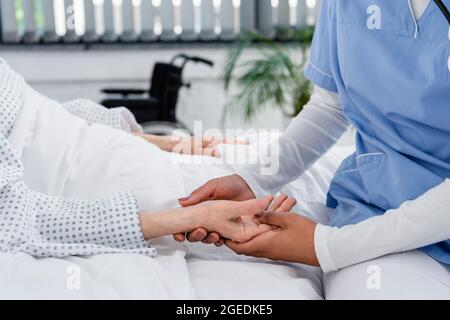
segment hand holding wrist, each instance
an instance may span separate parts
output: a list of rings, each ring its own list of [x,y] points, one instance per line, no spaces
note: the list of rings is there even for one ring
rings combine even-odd
[[[319,266],[314,244],[314,234],[317,224],[311,220],[296,214],[290,213],[274,213],[262,216],[259,220],[263,223],[276,227],[276,228],[266,233],[264,233],[246,243],[240,244],[230,241],[225,244],[237,253],[250,256],[266,258],[278,261],[285,261],[306,264],[314,266]]]

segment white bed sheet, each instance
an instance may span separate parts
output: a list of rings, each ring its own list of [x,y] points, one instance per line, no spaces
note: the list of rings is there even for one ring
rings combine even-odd
[[[11,255],[7,254],[0,254],[0,299],[179,299],[183,300],[200,299],[277,299],[314,300],[323,298],[321,272],[318,268],[286,263],[276,263],[264,260],[237,256],[228,249],[200,244],[177,244],[169,237],[151,243],[159,250],[159,257],[153,258],[131,254],[109,255],[101,255],[90,257],[73,257],[62,259],[36,259],[26,254]],[[328,167],[338,158],[347,153],[347,149],[338,148],[333,151],[300,179],[283,190],[301,201],[295,210],[319,221],[327,218],[323,205],[325,190],[319,186],[330,178],[335,167]],[[80,288],[74,288],[69,285],[78,269],[80,277]],[[204,175],[220,175],[221,170],[215,167],[208,173],[206,169]],[[305,198],[305,194],[312,195]]]
[[[156,258],[128,254],[114,255],[101,255],[90,257],[74,257],[62,259],[36,259],[26,254],[9,255],[0,253],[0,299],[163,299],[174,299],[181,300],[206,299],[323,299],[319,273],[314,279],[314,272],[281,264],[275,264],[263,262],[223,261],[211,261],[200,259],[185,259],[185,252],[179,251],[167,255],[160,255]],[[73,277],[78,271],[80,276],[79,286],[74,284]]]
[[[0,298],[5,299],[322,299],[321,272],[318,268],[239,257],[226,248],[217,248],[200,244],[178,244],[168,237],[151,243],[159,250],[158,258],[153,258],[131,254],[101,255],[90,257],[73,257],[62,259],[37,259],[25,254],[0,254]],[[184,158],[167,154],[141,140],[124,133],[101,126],[84,127],[78,120],[62,111],[56,103],[50,103],[44,99],[38,106],[30,100],[12,133],[11,141],[22,155],[27,183],[41,192],[87,199],[101,198],[114,192],[129,189],[136,193],[142,210],[177,206],[176,199],[187,194],[211,178],[232,173],[231,167],[220,165],[203,166],[182,164]],[[306,174],[282,191],[300,200],[296,210],[318,221],[326,221],[329,213],[324,206],[326,192],[331,178],[342,159],[351,152],[351,148],[335,148]],[[221,150],[225,157],[229,147],[224,146]],[[80,282],[72,282],[79,275]]]

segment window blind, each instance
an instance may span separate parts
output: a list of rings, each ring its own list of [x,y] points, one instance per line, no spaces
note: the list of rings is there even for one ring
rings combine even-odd
[[[42,43],[65,42],[71,43],[82,42],[88,43],[105,42],[120,42],[185,41],[203,41],[232,40],[242,31],[257,31],[269,37],[274,36],[277,27],[302,27],[315,24],[322,0],[33,0],[0,0],[1,37],[2,43]]]

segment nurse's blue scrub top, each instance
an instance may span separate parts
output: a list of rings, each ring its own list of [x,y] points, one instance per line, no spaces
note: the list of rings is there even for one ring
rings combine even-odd
[[[415,199],[450,178],[450,32],[448,23],[437,7],[432,1],[417,23],[407,0],[324,0],[311,51],[311,59],[306,71],[307,77],[320,87],[339,93],[345,115],[357,130],[356,145],[358,151],[343,162],[331,184],[328,199],[328,206],[335,208],[332,218],[332,225],[339,227],[356,223],[399,207],[406,201]],[[450,264],[450,240],[421,249],[427,254],[442,263]],[[450,0],[444,0],[445,4],[450,8]],[[424,220],[428,214],[424,211]]]

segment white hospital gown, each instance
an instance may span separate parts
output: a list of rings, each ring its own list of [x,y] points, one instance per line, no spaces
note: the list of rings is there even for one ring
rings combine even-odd
[[[0,252],[9,253],[25,252],[37,257],[61,257],[77,255],[92,255],[97,254],[131,252],[153,256],[155,251],[143,237],[140,226],[137,205],[134,195],[129,192],[119,193],[101,201],[91,202],[45,195],[28,188],[23,179],[23,166],[13,147],[7,139],[23,106],[22,96],[26,84],[21,76],[11,70],[4,61],[0,59]],[[139,125],[134,121],[134,117],[125,109],[109,111],[96,104],[80,100],[63,105],[71,112],[86,119],[90,123],[101,123],[120,129],[139,131]]]

